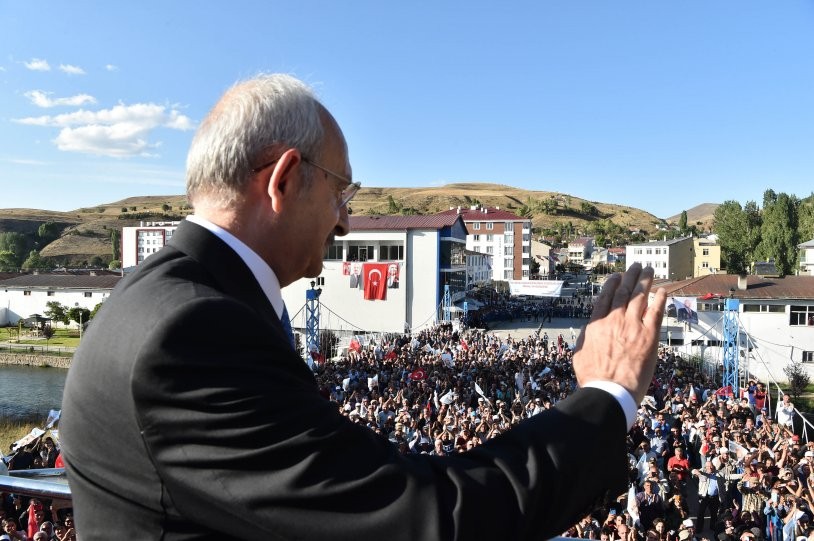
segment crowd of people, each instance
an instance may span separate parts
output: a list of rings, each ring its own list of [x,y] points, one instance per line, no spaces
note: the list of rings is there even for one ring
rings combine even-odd
[[[751,379],[740,397],[718,387],[694,365],[663,347],[654,381],[628,436],[630,491],[594,510],[562,535],[592,539],[613,540],[685,541],[704,538],[714,541],[754,540],[791,541],[814,535],[809,523],[814,507],[814,442],[804,443],[793,431],[794,408],[786,395],[770,416],[767,389]],[[322,392],[350,419],[389,439],[404,453],[452,454],[465,452],[500,434],[523,419],[548,409],[574,391],[577,383],[571,366],[572,345],[560,337],[550,341],[544,329],[526,337],[501,337],[478,329],[460,331],[444,325],[413,335],[392,336],[350,351],[341,361],[322,366],[317,376]]]
[[[0,534],[0,541],[72,541],[76,539],[71,503],[63,500],[50,500],[26,497],[19,494],[7,493],[0,493],[0,523],[2,530]],[[63,467],[59,455],[58,445],[51,436],[43,435],[28,443],[12,450],[8,457],[7,467],[9,471],[48,468]]]
[[[594,510],[562,535],[607,541],[684,541],[705,538],[715,541],[753,540],[795,541],[802,536],[814,538],[810,520],[814,506],[814,442],[803,443],[792,431],[795,411],[787,396],[776,405],[774,418],[769,414],[766,388],[751,380],[741,399],[720,390],[694,366],[665,348],[660,351],[657,373],[628,438],[630,491]],[[467,451],[504,432],[522,420],[552,407],[575,391],[576,379],[571,366],[573,344],[559,336],[550,340],[544,329],[525,337],[502,337],[479,329],[459,330],[448,324],[413,334],[394,335],[360,344],[339,361],[320,365],[315,375],[323,395],[354,423],[361,424],[391,441],[402,453],[453,454]],[[50,502],[7,494],[0,510],[4,532],[0,538],[11,541],[42,540],[65,541],[75,538],[70,509],[55,509]],[[19,469],[52,467],[59,451],[51,437],[18,451],[9,467]],[[697,496],[696,521],[690,519],[691,490]]]

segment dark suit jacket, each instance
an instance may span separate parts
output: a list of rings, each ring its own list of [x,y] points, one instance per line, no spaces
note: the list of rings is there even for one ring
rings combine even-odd
[[[586,389],[474,451],[446,459],[427,455],[402,456],[387,440],[339,415],[337,405],[320,396],[312,374],[290,347],[279,320],[248,268],[228,246],[200,226],[184,221],[167,247],[149,258],[113,292],[91,324],[74,359],[66,382],[60,431],[74,500],[77,531],[84,540],[103,539],[411,539],[543,539],[560,533],[610,488],[613,497],[624,491],[627,471],[624,412],[604,390]]]

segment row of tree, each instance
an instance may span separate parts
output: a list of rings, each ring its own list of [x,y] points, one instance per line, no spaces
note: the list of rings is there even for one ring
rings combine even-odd
[[[101,306],[101,303],[97,304],[93,310],[81,307],[69,307],[62,304],[57,301],[50,301],[46,303],[46,309],[44,314],[54,322],[62,323],[64,325],[68,325],[72,320],[78,324],[86,324],[93,318]]]
[[[798,265],[799,252],[798,245],[814,238],[814,193],[805,199],[768,189],[764,192],[762,209],[753,201],[749,201],[743,206],[737,201],[727,200],[715,210],[715,232],[718,236],[722,254],[722,265],[731,274],[739,274],[748,273],[751,264],[756,261],[768,261],[773,260],[780,276],[793,274]]]

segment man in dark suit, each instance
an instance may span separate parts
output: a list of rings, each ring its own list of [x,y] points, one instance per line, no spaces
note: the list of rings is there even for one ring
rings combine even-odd
[[[294,351],[280,289],[302,277],[319,276],[326,244],[349,231],[346,203],[355,192],[344,137],[335,120],[302,83],[288,76],[272,75],[250,79],[230,89],[201,124],[190,149],[187,166],[188,195],[196,214],[182,223],[168,245],[124,279],[98,313],[74,359],[64,393],[61,433],[73,496],[77,529],[83,539],[121,538],[134,539],[544,539],[565,530],[604,495],[615,497],[626,488],[627,468],[624,438],[655,369],[657,339],[665,298],[660,289],[651,308],[646,305],[653,274],[637,265],[607,281],[590,323],[579,339],[573,365],[582,388],[568,399],[468,453],[453,456],[403,455],[387,440],[339,415],[336,406],[321,396],[311,372]]]

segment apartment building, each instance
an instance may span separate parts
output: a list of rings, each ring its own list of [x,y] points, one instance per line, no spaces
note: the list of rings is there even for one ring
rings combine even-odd
[[[626,269],[638,262],[643,266],[651,266],[654,270],[654,277],[658,279],[681,280],[694,276],[694,257],[695,251],[693,238],[690,236],[669,240],[645,242],[626,246]]]
[[[693,276],[698,277],[721,272],[721,249],[715,237],[707,238],[694,238],[694,269]]]
[[[492,255],[492,280],[528,280],[530,275],[531,251],[531,221],[496,207],[487,207],[475,205],[468,208],[452,207],[439,215],[451,216],[460,215],[465,223],[468,233],[466,237],[466,249]]]

